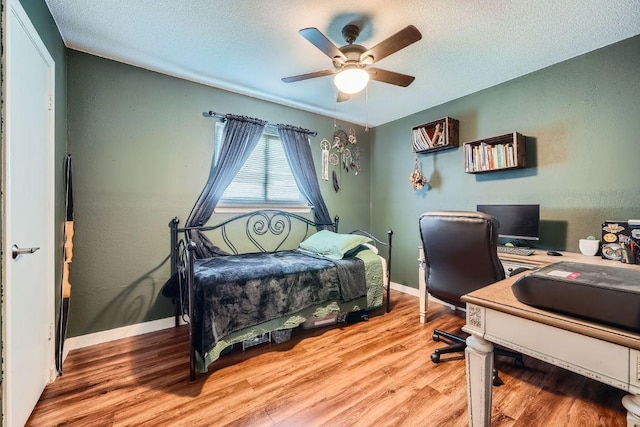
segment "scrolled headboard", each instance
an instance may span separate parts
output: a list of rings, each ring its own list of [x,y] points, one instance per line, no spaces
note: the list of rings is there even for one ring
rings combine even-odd
[[[297,214],[275,209],[264,209],[245,213],[231,217],[213,225],[178,228],[179,220],[175,217],[169,224],[172,234],[172,254],[178,243],[178,234],[190,231],[199,231],[206,234],[208,239],[222,251],[233,255],[250,252],[274,252],[284,249],[296,248],[298,244],[319,228],[325,228],[337,232],[339,219],[336,215],[334,222],[329,224],[319,224],[309,219]]]

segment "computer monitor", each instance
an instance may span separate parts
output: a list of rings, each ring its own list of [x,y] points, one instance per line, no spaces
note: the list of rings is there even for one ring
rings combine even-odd
[[[488,214],[498,219],[499,223],[499,227],[498,231],[499,237],[516,239],[521,240],[539,240],[539,228],[540,216],[538,204],[514,204],[512,205],[477,205],[477,211]]]

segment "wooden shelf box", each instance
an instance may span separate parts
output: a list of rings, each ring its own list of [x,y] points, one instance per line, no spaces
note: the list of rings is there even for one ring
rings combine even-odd
[[[449,149],[455,148],[459,146],[459,124],[458,120],[448,117],[444,118],[416,126],[412,128],[412,148],[415,153],[422,154]]]
[[[525,136],[516,132],[493,137],[469,142],[463,144],[465,159],[464,164],[466,173],[479,173],[522,168],[526,167],[526,145]]]

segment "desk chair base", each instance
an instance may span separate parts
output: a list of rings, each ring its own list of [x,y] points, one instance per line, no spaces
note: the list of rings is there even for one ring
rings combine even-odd
[[[432,336],[433,341],[440,341],[442,337],[444,340],[449,342],[449,345],[441,348],[436,349],[431,355],[431,360],[435,363],[440,363],[440,355],[444,354],[460,352],[464,351],[466,347],[466,338],[460,337],[441,330],[435,329]]]
[[[464,352],[466,348],[466,338],[454,335],[447,332],[435,329],[431,338],[435,341],[439,341],[443,339],[451,344],[444,347],[435,349],[434,353],[431,354],[431,359],[433,363],[439,363],[441,354],[445,354],[459,352]],[[520,367],[524,367],[523,359],[521,354],[501,347],[494,346],[494,355],[506,356],[514,358],[514,363]],[[497,369],[494,368],[492,375],[492,385],[497,386],[502,385],[503,381],[499,377]]]

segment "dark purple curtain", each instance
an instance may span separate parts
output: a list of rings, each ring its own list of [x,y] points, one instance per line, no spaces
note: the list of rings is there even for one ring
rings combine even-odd
[[[267,122],[258,119],[233,115],[226,115],[221,149],[217,165],[215,161],[215,153],[212,162],[209,177],[205,186],[191,212],[186,222],[187,227],[205,225],[213,213],[216,206],[225,190],[232,181],[247,159],[259,141]],[[196,244],[195,253],[197,258],[207,258],[219,254],[219,250],[203,233],[196,231],[188,231],[188,235]]]
[[[312,154],[308,136],[310,132],[309,130],[288,125],[278,124],[278,130],[284,149],[286,157],[298,187],[303,195],[313,207],[314,221],[318,224],[325,224],[317,229],[332,229],[332,220],[322,196],[318,182],[316,171],[314,166]]]

